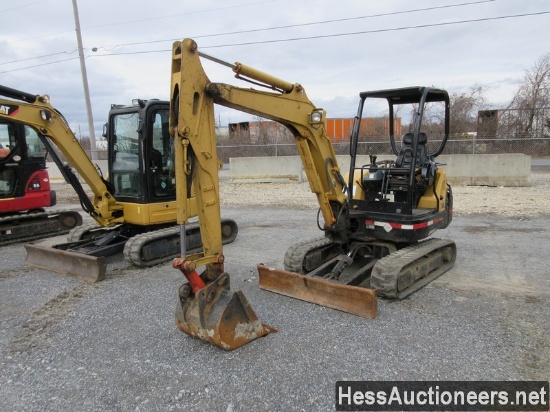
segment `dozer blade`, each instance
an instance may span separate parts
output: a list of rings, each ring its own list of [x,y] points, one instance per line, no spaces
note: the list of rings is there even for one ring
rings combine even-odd
[[[72,276],[88,282],[97,282],[105,279],[106,267],[106,263],[104,257],[96,257],[78,253],[32,244],[25,244],[27,255],[25,264],[34,267]]]
[[[225,350],[237,349],[255,339],[277,331],[273,328],[260,322],[241,290],[233,293],[229,291],[229,277],[225,272],[219,278],[198,291],[194,296],[190,296],[190,289],[189,284],[183,284],[180,288],[179,294],[180,300],[177,305],[175,315],[176,325],[180,331],[205,341],[212,343]]]
[[[376,292],[372,289],[335,283],[316,277],[302,275],[295,273],[269,267],[260,264],[258,267],[260,288],[294,298],[368,318],[372,319],[377,316],[378,309]]]

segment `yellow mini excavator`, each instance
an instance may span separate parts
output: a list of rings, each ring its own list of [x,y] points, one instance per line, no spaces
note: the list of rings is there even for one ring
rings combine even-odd
[[[27,255],[26,264],[70,275],[91,282],[102,280],[105,275],[107,258],[122,253],[128,261],[139,266],[150,266],[170,260],[182,253],[180,226],[176,226],[176,214],[173,140],[168,131],[169,102],[157,100],[135,100],[132,105],[112,105],[104,132],[108,145],[108,177],[104,178],[100,170],[88,157],[61,113],[52,106],[47,95],[39,96],[0,86],[0,95],[10,99],[0,98],[0,123],[7,130],[19,131],[18,136],[30,135],[45,146],[65,178],[73,187],[78,195],[83,210],[93,218],[97,224],[79,226],[70,231],[68,242],[50,247],[26,243]],[[25,159],[15,151],[8,156],[6,165],[2,162],[0,171],[5,175],[4,166],[16,182],[24,177],[28,167],[21,165]],[[184,236],[187,250],[198,251],[201,247],[199,226],[194,223],[185,227]],[[219,222],[224,244],[233,241],[238,231],[236,223],[229,218]],[[197,214],[191,181],[184,180],[182,184],[189,200],[186,206],[190,216]],[[31,220],[32,214],[24,223],[38,233],[46,224],[43,218]],[[93,196],[89,198],[74,170],[90,186]],[[64,223],[70,219],[66,217],[58,220]],[[15,144],[16,148],[22,146],[20,142]],[[78,212],[71,212],[79,218]]]
[[[287,127],[293,134],[311,190],[317,197],[323,222],[318,222],[325,236],[290,246],[285,257],[285,270],[259,266],[260,288],[370,318],[377,315],[377,295],[400,300],[451,268],[456,258],[456,245],[450,240],[427,238],[438,229],[446,227],[452,220],[452,194],[444,171],[435,160],[444,149],[449,129],[449,97],[445,91],[426,87],[416,87],[360,93],[359,106],[350,140],[350,165],[347,177],[341,171],[331,142],[325,131],[325,111],[311,103],[301,85],[289,83],[240,63],[231,64],[201,53],[192,38],[174,43],[172,52],[170,130],[175,140],[176,158],[176,182],[187,182],[192,179],[195,190],[203,250],[199,253],[183,255],[173,261],[173,266],[183,272],[188,281],[180,287],[175,317],[177,327],[184,332],[227,349],[234,349],[274,330],[261,324],[241,292],[229,292],[229,275],[225,273],[220,220],[219,188],[214,121],[214,105],[218,104],[279,122]],[[390,114],[390,142],[395,158],[380,161],[372,154],[367,164],[360,164],[357,155],[363,108],[367,99],[383,99],[388,103]],[[428,150],[427,136],[421,129],[425,104],[443,102],[445,117],[445,132],[438,147],[432,151]],[[201,57],[232,67],[238,78],[269,89],[264,91],[211,82],[202,68]],[[412,130],[403,136],[400,147],[395,143],[394,106],[412,103],[416,108]],[[192,214],[185,184],[177,184],[177,222],[184,226]]]

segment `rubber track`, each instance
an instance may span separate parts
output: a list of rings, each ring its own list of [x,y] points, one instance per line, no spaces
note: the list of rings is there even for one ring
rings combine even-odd
[[[34,219],[38,217],[45,217],[51,214],[57,214],[61,212],[62,211],[57,211],[49,212],[41,211],[39,212],[23,213],[15,215],[1,216],[0,217],[0,224],[6,222],[24,220]]]
[[[403,299],[418,290],[450,269],[454,264],[456,256],[456,247],[453,241],[442,239],[430,239],[423,242],[403,248],[386,256],[378,261],[374,267],[371,274],[371,286],[376,289],[379,296],[396,299]],[[432,253],[437,253],[450,245],[453,249],[453,255],[450,261],[444,261],[444,264],[430,273],[421,276],[410,286],[400,291],[397,290],[397,283],[399,276],[404,274],[408,266]]]
[[[148,232],[133,237],[128,240],[124,248],[124,258],[128,261],[137,266],[144,267],[150,267],[170,260],[179,256],[179,251],[172,255],[146,261],[141,260],[141,251],[144,246],[152,241],[159,240],[175,236],[180,237],[180,230],[179,226],[172,227]],[[222,219],[222,227],[225,222],[231,222],[235,223],[236,230],[228,237],[223,237],[223,244],[231,243],[236,238],[238,231],[236,223],[229,219]],[[200,227],[198,223],[186,224],[186,231],[199,231]],[[202,251],[202,245],[201,247],[187,250],[187,254],[197,253]]]
[[[102,227],[96,224],[85,224],[87,225],[82,225],[74,228],[70,231],[67,237],[67,241],[70,242],[77,242],[81,240],[82,240],[86,233],[94,229],[98,229],[102,228]]]
[[[331,240],[325,237],[321,237],[303,241],[302,241],[292,245],[287,251],[284,258],[284,267],[286,271],[288,271],[300,274],[304,274],[303,263],[305,256],[312,251],[316,249],[328,246],[332,243]]]
[[[180,234],[180,230],[178,226],[171,228],[161,229],[144,233],[133,237],[128,240],[124,248],[124,257],[126,261],[128,261],[137,266],[146,267],[153,266],[168,261],[171,257],[164,257],[148,261],[143,261],[141,258],[141,250],[144,245],[156,239],[162,239]],[[187,229],[192,229],[199,226],[194,224],[188,224]]]
[[[33,220],[51,217],[62,214],[66,212],[72,212],[74,211],[62,210],[47,210],[49,211],[44,211],[5,216],[0,216],[0,230],[1,228],[1,224],[26,220]],[[69,233],[71,229],[59,229],[61,230],[50,231],[41,233],[37,233],[29,236],[23,236],[0,241],[0,246],[32,241],[48,237]]]

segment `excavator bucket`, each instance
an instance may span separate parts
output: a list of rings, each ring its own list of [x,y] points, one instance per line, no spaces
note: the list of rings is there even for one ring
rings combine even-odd
[[[192,295],[189,283],[183,284],[178,291],[180,300],[177,305],[175,313],[175,322],[179,330],[187,334],[216,345],[221,348],[227,350],[237,349],[255,339],[277,331],[276,329],[261,323],[241,290],[233,293],[229,291],[229,275],[225,272],[217,279]]]
[[[294,298],[368,318],[372,319],[377,316],[378,309],[376,291],[372,289],[335,283],[318,277],[309,276],[272,268],[260,264],[258,267],[260,288]]]
[[[32,244],[24,244],[28,255],[24,264],[34,267],[72,276],[87,282],[97,282],[105,279],[106,267],[105,257],[96,257],[64,250]]]

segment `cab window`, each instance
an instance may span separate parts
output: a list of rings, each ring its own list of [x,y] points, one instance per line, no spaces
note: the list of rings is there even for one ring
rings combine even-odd
[[[137,196],[141,195],[140,174],[139,147],[139,135],[138,131],[139,121],[139,114],[136,112],[112,116],[113,146],[112,181],[115,188],[115,196]]]
[[[46,148],[40,140],[36,131],[29,126],[25,126],[25,132],[27,148],[27,156],[30,158],[45,158],[46,154]]]
[[[11,124],[2,123],[0,126],[0,159],[8,157],[12,150],[15,148],[16,144],[15,130],[15,126]]]

